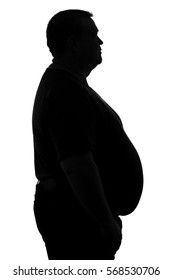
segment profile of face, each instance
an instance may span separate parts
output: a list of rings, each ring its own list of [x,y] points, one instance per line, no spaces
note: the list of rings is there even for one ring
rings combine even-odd
[[[83,31],[78,42],[78,56],[82,64],[89,68],[90,68],[90,70],[94,69],[96,66],[102,62],[101,49],[101,45],[103,44],[102,40],[98,37],[98,30],[94,22],[91,18],[86,18],[88,19],[83,19],[81,23],[83,28],[82,29]]]

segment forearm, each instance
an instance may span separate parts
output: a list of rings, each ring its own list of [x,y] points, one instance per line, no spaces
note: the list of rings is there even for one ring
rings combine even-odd
[[[75,194],[79,201],[86,210],[96,221],[100,225],[112,224],[114,220],[110,209],[106,199],[103,187],[97,166],[93,160],[77,160],[67,167],[66,164],[61,163],[66,175]]]

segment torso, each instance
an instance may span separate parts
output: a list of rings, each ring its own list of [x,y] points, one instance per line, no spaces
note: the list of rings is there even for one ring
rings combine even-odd
[[[126,215],[131,213],[136,207],[139,201],[142,192],[143,182],[143,173],[140,159],[137,152],[124,131],[121,120],[111,107],[86,84],[84,84],[76,77],[69,75],[71,74],[65,75],[61,73],[63,79],[68,85],[68,78],[73,84],[76,83],[85,89],[84,94],[91,99],[90,100],[94,108],[96,116],[96,135],[95,146],[92,152],[98,167],[108,201],[113,212],[116,212],[116,215]],[[43,107],[44,99],[44,95],[48,95],[52,81],[58,87],[59,82],[57,74],[48,72],[48,76],[41,82],[36,99],[33,116],[33,121],[35,144],[35,157],[36,175],[39,180],[44,180],[47,178],[56,177],[58,187],[57,191],[60,199],[58,203],[61,203],[61,195],[66,197],[67,205],[75,205],[76,201],[74,196],[57,159],[55,148],[48,132],[49,128],[45,123],[45,113]]]

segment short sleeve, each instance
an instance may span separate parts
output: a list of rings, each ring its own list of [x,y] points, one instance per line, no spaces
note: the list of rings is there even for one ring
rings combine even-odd
[[[93,104],[89,96],[87,91],[81,86],[72,84],[59,89],[54,94],[53,102],[50,103],[51,105],[49,109],[50,111],[49,125],[51,132],[52,137],[57,153],[59,161],[72,155],[79,154],[89,151],[94,151],[96,144],[96,115]]]

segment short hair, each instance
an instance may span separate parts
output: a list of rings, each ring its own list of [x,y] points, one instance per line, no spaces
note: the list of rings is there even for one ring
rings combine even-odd
[[[94,15],[93,14],[87,11],[79,10],[65,10],[59,12],[52,17],[49,22],[47,28],[46,32],[47,40],[47,45],[49,49],[53,56],[54,56],[58,53],[62,53],[66,50],[66,46],[67,40],[71,35],[74,35],[79,37],[82,33],[82,27],[81,20],[85,18],[90,18]]]

